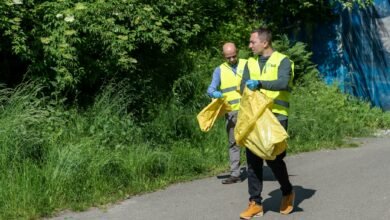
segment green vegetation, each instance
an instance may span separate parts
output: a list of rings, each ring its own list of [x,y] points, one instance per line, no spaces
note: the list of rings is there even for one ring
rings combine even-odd
[[[249,33],[252,28],[265,23],[265,19],[256,13],[257,2],[247,1],[164,1],[153,2],[142,0],[83,1],[6,0],[0,2],[0,82],[5,84],[0,89],[0,219],[33,219],[51,215],[59,210],[68,209],[81,210],[91,206],[99,206],[137,194],[164,187],[171,183],[212,175],[227,169],[227,146],[223,120],[219,120],[209,134],[202,133],[198,127],[196,115],[210,100],[205,94],[213,69],[222,62],[220,48],[225,41],[234,41],[241,48],[240,57],[246,57],[250,54],[246,49]],[[368,135],[377,129],[390,127],[390,114],[371,107],[366,103],[342,94],[336,87],[326,86],[318,77],[318,71],[310,60],[311,54],[302,42],[290,43],[281,30],[274,45],[278,50],[289,55],[296,67],[296,82],[289,128],[291,153],[341,146],[345,137]],[[282,5],[279,11],[298,19],[310,19],[305,16],[314,11],[325,14],[330,11],[319,11],[317,1],[300,0],[291,5]],[[263,1],[264,13],[270,12],[274,1]],[[276,16],[268,23],[272,28],[282,25]],[[364,5],[370,1],[355,1]]]
[[[74,109],[66,110],[60,106],[42,98],[37,98],[42,90],[41,86],[30,83],[22,85],[14,90],[6,89],[0,90],[1,107],[0,118],[1,127],[0,131],[0,219],[19,219],[36,218],[43,215],[47,215],[59,209],[70,208],[77,210],[123,198],[128,195],[149,191],[179,180],[189,179],[222,170],[227,154],[224,147],[224,139],[219,136],[224,136],[223,124],[220,123],[215,131],[208,135],[202,134],[196,127],[195,117],[182,110],[169,107],[158,115],[154,121],[144,127],[135,124],[131,115],[124,108],[128,99],[121,86],[107,86],[102,94],[95,99],[95,104],[86,110],[81,111]],[[186,130],[193,132],[192,136],[198,140],[179,137]]]
[[[49,215],[58,210],[67,208],[81,210],[93,205],[101,205],[132,195],[157,189],[174,182],[192,179],[222,171],[227,169],[226,137],[223,120],[219,120],[213,130],[206,134],[199,131],[195,115],[208,102],[207,98],[196,104],[190,103],[182,96],[175,95],[169,103],[162,106],[155,106],[156,110],[152,121],[141,123],[136,123],[130,111],[126,108],[128,100],[126,81],[121,84],[110,84],[104,87],[91,106],[86,109],[66,108],[62,105],[42,97],[43,87],[35,83],[22,84],[14,90],[3,88],[0,92],[1,107],[0,118],[1,127],[0,131],[0,218],[9,219],[19,218],[24,219]],[[390,127],[390,116],[377,109],[371,109],[368,104],[351,99],[341,93],[334,87],[325,86],[314,74],[307,74],[296,87],[290,124],[290,132],[291,138],[289,151],[294,153],[322,148],[332,148],[339,145],[345,136],[366,135],[378,128]],[[205,69],[211,67],[200,65],[186,78],[181,80],[188,88],[199,87],[205,89],[206,83],[193,84],[196,77],[209,74]],[[213,64],[219,61],[204,53],[198,63],[209,62]],[[176,87],[176,93],[184,92],[183,87]]]
[[[369,103],[358,100],[355,98],[341,93],[335,85],[330,87],[325,85],[315,74],[308,74],[303,79],[304,83],[296,86],[291,103],[292,103],[292,114],[289,120],[290,152],[294,152],[311,151],[322,148],[333,148],[343,146],[347,146],[346,138],[360,136],[369,136],[378,129],[386,129],[390,128],[390,112],[384,112],[380,109],[371,107]]]

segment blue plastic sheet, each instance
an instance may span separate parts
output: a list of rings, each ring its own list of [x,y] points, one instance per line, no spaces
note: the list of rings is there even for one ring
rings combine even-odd
[[[390,5],[389,0],[375,0],[374,6],[364,9],[355,7],[351,10],[343,10],[341,7],[333,9],[338,19],[329,23],[318,25],[313,32],[311,43],[313,54],[313,60],[317,65],[326,83],[331,84],[337,82],[341,90],[345,92],[369,101],[375,106],[382,108],[384,110],[390,110]]]

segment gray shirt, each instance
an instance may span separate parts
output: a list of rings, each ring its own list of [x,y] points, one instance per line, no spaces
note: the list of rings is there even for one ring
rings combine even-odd
[[[260,87],[266,89],[266,90],[277,91],[288,91],[289,83],[289,81],[291,77],[291,62],[286,56],[281,62],[281,63],[278,68],[278,78],[279,79],[270,81],[260,80]],[[246,64],[244,70],[242,79],[241,84],[241,94],[243,91],[245,86],[245,82],[250,79],[248,64]],[[266,57],[260,56],[258,60],[259,65],[261,72],[270,56]],[[288,117],[284,115],[276,114],[275,115],[278,119],[279,120],[287,120]]]

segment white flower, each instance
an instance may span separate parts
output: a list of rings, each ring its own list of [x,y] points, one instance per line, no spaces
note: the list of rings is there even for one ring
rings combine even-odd
[[[57,13],[56,18],[62,18],[63,16],[63,14],[58,14]]]
[[[23,1],[21,0],[13,0],[13,4],[23,4]]]
[[[75,19],[73,15],[69,15],[67,16],[66,16],[64,20],[67,22],[73,22]]]
[[[78,3],[75,5],[75,9],[78,10],[83,10],[87,8],[83,3]]]

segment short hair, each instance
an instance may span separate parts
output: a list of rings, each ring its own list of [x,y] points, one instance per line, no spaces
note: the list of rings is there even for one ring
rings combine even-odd
[[[271,30],[266,27],[261,27],[256,29],[255,29],[251,32],[253,33],[257,33],[259,37],[265,38],[263,39],[270,43],[271,45],[272,39],[272,34]]]

